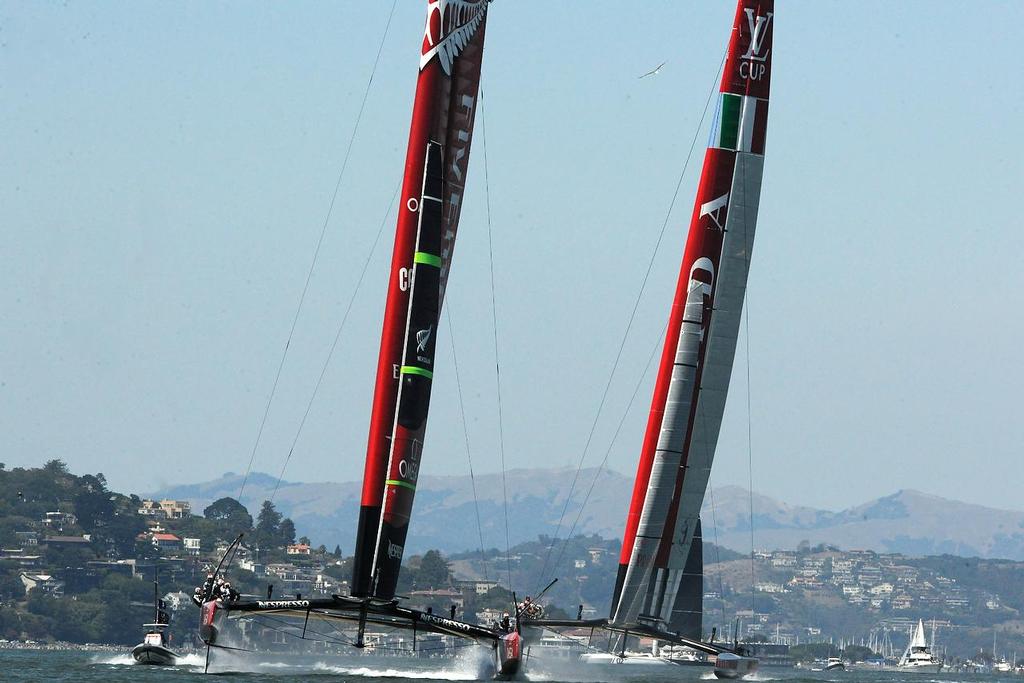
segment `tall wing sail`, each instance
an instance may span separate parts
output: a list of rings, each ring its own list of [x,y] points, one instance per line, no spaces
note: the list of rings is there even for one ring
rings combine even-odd
[[[351,589],[353,595],[389,599],[394,596],[420,467],[432,381],[437,328],[461,210],[476,107],[488,0],[429,0],[395,240],[368,441]]]
[[[706,155],[693,211],[629,511],[611,613],[614,624],[640,623],[671,632],[700,630],[700,614],[694,626],[693,602],[687,584],[687,560],[699,531],[699,516],[723,415],[737,338],[758,209],[766,132],[774,14],[772,0],[739,0],[723,75],[718,117]]]

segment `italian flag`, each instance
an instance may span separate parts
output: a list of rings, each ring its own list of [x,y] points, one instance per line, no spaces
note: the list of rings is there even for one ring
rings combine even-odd
[[[713,138],[711,146],[741,152],[763,155],[766,137],[768,101],[759,98],[723,92]]]

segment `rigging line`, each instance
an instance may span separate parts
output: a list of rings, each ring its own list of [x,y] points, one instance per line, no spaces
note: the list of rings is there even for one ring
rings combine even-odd
[[[300,640],[317,640],[294,634],[293,629],[298,628],[293,623],[281,617],[275,617],[268,614],[258,614],[251,617],[251,621],[260,623],[261,627],[269,630],[296,638]],[[331,624],[332,629],[339,634],[339,638],[335,639],[329,634],[321,632],[307,626],[306,632],[323,637],[323,642],[328,642],[339,645],[347,645],[353,647],[357,647],[354,641],[346,640],[344,636]],[[283,624],[283,627],[279,628],[261,623],[265,620]],[[320,621],[320,616],[312,615]]]
[[[635,300],[607,382],[604,388],[598,408],[578,463],[577,468],[558,522],[552,543],[549,547],[541,573],[542,577],[546,575],[548,563],[552,549],[557,542],[559,533],[587,453],[601,415],[615,374],[617,369],[643,294],[645,290],[657,255],[664,237],[698,138],[700,130],[706,117],[727,56],[727,50],[723,56],[707,98],[676,185],[657,240],[648,263],[647,268]]]
[[[318,377],[276,482],[270,501],[274,502],[286,469],[294,451],[336,348],[338,344],[357,296],[360,290],[370,263],[379,243],[400,190],[400,184],[395,189],[379,227],[373,243],[365,259],[356,284],[353,290],[331,346],[325,359]]]
[[[462,424],[470,477],[479,536],[481,559],[485,582],[489,580],[488,576],[486,556],[485,554],[481,518],[473,468],[467,422],[460,377],[458,367],[452,319],[452,306],[449,301],[446,318],[448,323],[450,342]]]
[[[512,591],[511,560],[508,513],[508,501],[503,431],[503,416],[501,391],[500,358],[498,338],[493,251],[491,202],[489,187],[488,161],[483,87],[480,86],[480,105],[479,110],[483,151],[488,246],[492,321],[492,328],[495,359],[499,450],[502,474],[502,483],[505,539],[506,543],[506,559],[509,591]]]
[[[349,161],[354,142],[363,114],[374,77],[389,30],[398,0],[394,0],[384,30],[347,146],[329,205],[305,280],[291,325],[285,346],[282,352],[270,393],[267,400],[256,438],[238,495],[240,501],[253,466],[255,458],[281,376],[295,330],[301,313],[311,280],[339,192],[342,180]]]
[[[614,446],[647,374],[656,355],[658,348],[662,345],[668,326],[667,322],[661,333],[656,339],[643,370],[635,386],[631,396],[623,413],[601,462],[592,480],[575,519],[562,545],[558,558],[551,567],[553,573],[557,571],[569,541],[582,516],[584,510],[600,476],[603,472]]]

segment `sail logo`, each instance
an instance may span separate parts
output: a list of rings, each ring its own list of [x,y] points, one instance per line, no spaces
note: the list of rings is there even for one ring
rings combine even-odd
[[[257,601],[257,606],[262,609],[277,609],[300,608],[306,608],[310,606],[310,602],[307,600],[281,600],[277,601]]]
[[[746,51],[740,58],[739,73],[741,78],[757,81],[764,77],[768,68],[766,62],[771,51],[769,35],[773,13],[769,12],[765,15],[755,15],[754,8],[744,8],[749,39]]]
[[[461,208],[461,200],[464,189],[475,109],[475,95],[464,94],[459,98],[458,106],[453,108],[452,117],[454,138],[450,144],[448,166],[445,177],[445,186],[449,190],[446,198],[447,214],[444,218],[445,230],[442,236],[440,254],[442,262],[440,273],[442,300],[447,278],[455,236],[455,228]]]
[[[427,18],[421,54],[420,67],[421,71],[436,55],[444,72],[450,76],[455,59],[472,38],[484,18],[488,0],[431,0],[428,5]]]
[[[434,625],[452,630],[457,630],[465,632],[470,632],[469,625],[464,623],[426,613],[419,613],[420,620]]]
[[[433,332],[433,325],[431,325],[426,329],[416,331],[417,353],[425,353],[429,342]]]
[[[388,543],[387,554],[389,558],[400,561],[404,552],[404,546],[393,543],[389,539]]]
[[[724,221],[728,203],[729,192],[719,197],[706,202],[701,205],[699,216],[702,218],[708,216],[710,220],[719,231],[724,231]]]

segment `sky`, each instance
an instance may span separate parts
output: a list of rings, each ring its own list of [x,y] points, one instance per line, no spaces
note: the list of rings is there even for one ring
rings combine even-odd
[[[2,2],[0,14],[0,461],[12,468],[63,458],[76,473],[103,472],[114,489],[140,492],[245,471],[350,139],[354,142],[252,468],[278,475],[295,443],[284,478],[291,481],[359,480],[362,471],[394,221],[390,203],[400,181],[426,3],[398,0],[359,125],[352,131],[392,5],[388,2],[241,3]],[[1021,218],[1024,94],[1018,75],[1022,3],[836,3],[809,1],[777,2],[771,108],[762,198],[741,340],[711,485],[742,484],[791,502],[839,510],[906,487],[989,506],[1024,509],[1021,499],[1021,360],[1024,231]],[[647,361],[666,323],[709,123],[701,117],[720,64],[735,5],[729,2],[497,1],[490,6],[479,109],[464,210],[445,309],[453,334],[441,334],[423,474],[462,474],[480,472],[516,467],[599,465],[634,472],[653,384]],[[488,235],[489,198],[502,415],[499,440]],[[610,373],[652,253],[654,264],[614,376]],[[352,306],[302,431],[298,427],[350,301]],[[665,61],[657,76],[637,78]],[[460,386],[468,422],[462,430]]]

